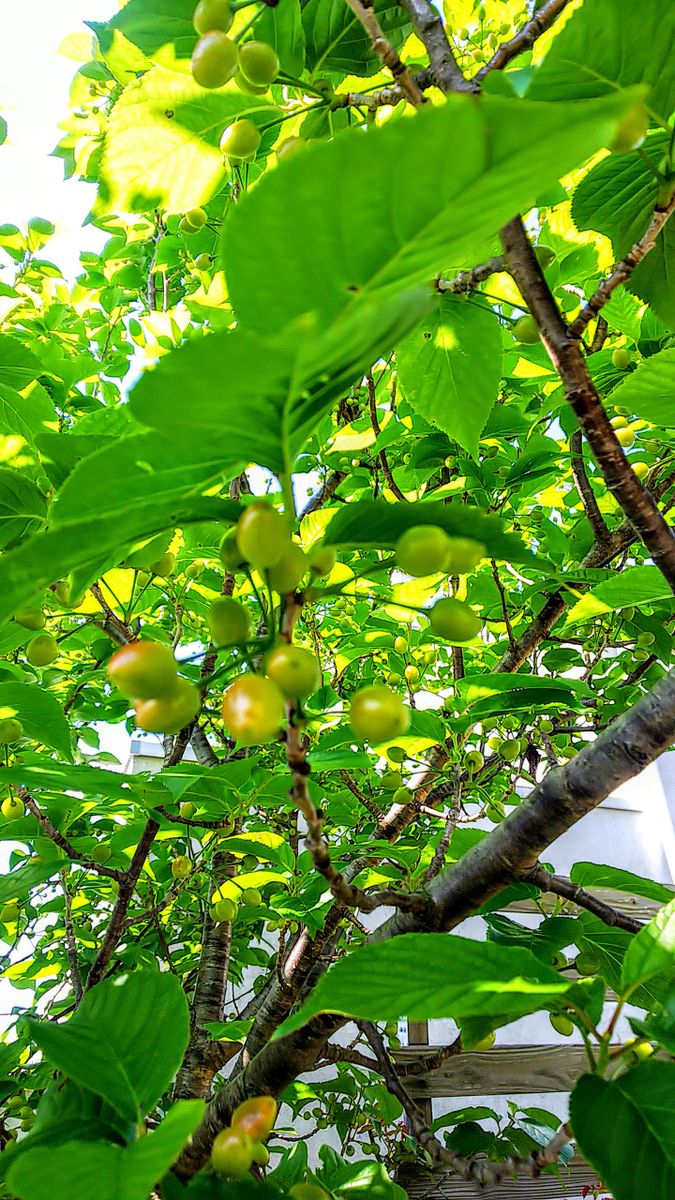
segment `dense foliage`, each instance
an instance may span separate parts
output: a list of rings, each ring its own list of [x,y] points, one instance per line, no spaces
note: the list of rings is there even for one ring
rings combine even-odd
[[[675,900],[672,888],[605,863],[577,862],[568,879],[552,875],[548,845],[675,741],[675,683],[669,675],[674,609],[675,381],[674,204],[675,10],[668,0],[447,1],[444,22],[428,0],[236,0],[130,0],[68,48],[80,61],[58,151],[67,175],[92,182],[91,220],[107,237],[70,286],[49,258],[50,222],[0,226],[0,546],[0,737],[3,743],[2,832],[10,867],[0,884],[4,976],[28,997],[0,1048],[2,1187],[20,1200],[396,1199],[404,1194],[392,1178],[400,1163],[440,1164],[478,1181],[565,1168],[573,1139],[617,1200],[675,1196]],[[431,1128],[409,1097],[397,1052],[400,1019],[452,1018],[459,1036],[446,1053],[490,1053],[495,1029],[542,1009],[560,1034],[580,1033],[589,1061],[572,1094],[570,1127],[538,1108],[495,1123],[488,1108],[458,1112]],[[98,739],[112,725],[162,734],[160,771],[125,775]],[[596,895],[599,886],[661,905],[646,925]],[[331,1131],[319,1159],[309,1162],[303,1131]],[[629,1001],[635,1041],[616,1042],[616,1019]],[[470,913],[482,917],[482,939],[450,932]],[[503,909],[518,899],[537,915],[526,927]]]

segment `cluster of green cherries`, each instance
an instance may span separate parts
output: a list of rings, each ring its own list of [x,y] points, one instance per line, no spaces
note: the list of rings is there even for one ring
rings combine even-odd
[[[258,95],[264,94],[279,73],[280,65],[278,55],[272,46],[260,40],[250,40],[241,45],[228,36],[234,16],[229,0],[200,0],[195,10],[193,21],[196,32],[200,35],[192,56],[191,68],[193,77],[198,84],[207,89],[221,88],[233,79],[243,92]],[[243,118],[234,122],[225,129],[220,142],[221,151],[232,162],[252,161],[259,147],[261,138],[259,128],[249,119]]]
[[[58,654],[58,644],[55,637],[50,632],[43,632],[46,624],[46,613],[40,605],[34,604],[17,611],[14,615],[15,622],[22,627],[35,633],[26,647],[26,659],[31,666],[38,667],[45,667],[50,665],[56,658]],[[66,581],[60,581],[65,587],[69,587]],[[57,598],[62,598],[57,591]],[[67,604],[67,597],[62,601]]]
[[[120,647],[107,663],[108,676],[122,694],[132,700],[138,726],[146,731],[174,735],[191,723],[199,712],[201,700],[199,691],[190,681],[178,675],[176,661],[170,648],[160,643],[144,640],[139,640]]]

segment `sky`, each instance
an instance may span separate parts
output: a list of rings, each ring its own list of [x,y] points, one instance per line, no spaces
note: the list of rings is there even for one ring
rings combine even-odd
[[[116,0],[16,0],[11,4],[6,0],[2,5],[2,38],[0,42],[0,113],[9,125],[8,141],[0,148],[0,224],[12,223],[23,227],[30,217],[41,216],[54,222],[58,231],[45,253],[69,275],[76,273],[79,251],[100,246],[105,235],[90,227],[82,229],[82,223],[93,201],[92,185],[64,180],[62,160],[48,157],[59,138],[58,122],[67,114],[69,86],[78,64],[59,53],[59,47],[72,33],[87,33],[83,21],[108,19],[117,9]]]

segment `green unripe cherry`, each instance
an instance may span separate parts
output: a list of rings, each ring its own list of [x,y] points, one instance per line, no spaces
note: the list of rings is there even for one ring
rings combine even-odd
[[[273,47],[262,41],[253,40],[241,45],[239,52],[239,66],[242,73],[250,83],[259,87],[268,87],[278,75],[280,67],[279,57]]]
[[[317,688],[321,680],[320,664],[314,653],[304,648],[285,644],[281,644],[272,650],[265,659],[265,671],[268,677],[275,682],[284,696],[289,699],[301,699],[311,695]]]
[[[549,1016],[550,1023],[553,1029],[561,1035],[566,1037],[571,1036],[574,1031],[574,1024],[569,1018],[563,1014],[551,1013]]]
[[[615,431],[617,439],[622,447],[629,450],[633,445],[635,441],[635,433],[632,427],[620,428]]]
[[[407,758],[407,753],[404,747],[395,745],[388,748],[386,752],[386,756],[391,762],[398,763],[402,763]]]
[[[291,157],[300,150],[301,150],[304,144],[302,139],[298,137],[289,137],[278,144],[276,148],[276,155],[278,160],[282,160]]]
[[[234,80],[238,88],[243,92],[254,95],[264,95],[268,90],[268,85],[259,86],[252,83],[248,80],[238,66],[234,76]]]
[[[196,256],[194,260],[195,267],[200,271],[208,271],[212,265],[212,258],[210,254],[206,252],[203,252]],[[196,567],[197,563],[193,563],[188,569]],[[193,576],[194,578],[200,571],[195,571]],[[203,569],[204,563],[200,564],[200,569]]]
[[[23,736],[24,730],[22,723],[17,718],[7,718],[0,720],[0,743],[5,744],[11,743],[16,741]]]
[[[250,120],[245,118],[236,121],[225,129],[220,140],[220,148],[223,154],[232,160],[239,161],[255,155],[260,145],[261,136],[257,126]]]
[[[278,736],[284,713],[283,696],[277,684],[271,679],[248,673],[235,680],[224,693],[222,704],[222,714],[227,731],[242,746],[263,744]]]
[[[224,534],[219,547],[219,556],[224,568],[227,572],[232,573],[246,564],[246,560],[240,550],[237,541],[237,532],[236,528],[231,528]]]
[[[420,675],[419,668],[414,664],[407,664],[404,670],[405,679],[410,686],[414,685],[419,681]]]
[[[590,951],[582,951],[576,956],[574,964],[577,971],[581,976],[591,976],[597,974],[600,970],[602,965],[600,959]]]
[[[358,738],[373,743],[378,743],[403,734],[407,731],[410,720],[409,711],[397,695],[381,684],[363,688],[355,694],[350,704],[349,719],[352,729]]]
[[[7,925],[16,923],[18,921],[20,914],[19,903],[12,901],[5,904],[0,911],[0,923]]]
[[[55,638],[51,634],[44,633],[36,635],[29,643],[26,650],[26,657],[28,661],[32,666],[43,667],[52,663],[58,654],[58,645]]]
[[[223,898],[212,905],[210,912],[211,917],[214,922],[219,923],[232,922],[235,918],[237,910],[237,906],[233,900],[229,898]]]
[[[99,865],[105,865],[109,860],[111,856],[111,849],[106,843],[95,845],[91,852],[91,860]]]
[[[207,215],[203,208],[197,207],[186,212],[181,220],[179,224],[179,231],[185,233],[195,233],[200,231],[206,223]]]
[[[256,870],[259,864],[257,857],[251,854],[245,854],[241,861],[241,867],[243,871],[248,872]]]
[[[14,615],[15,622],[24,628],[33,631],[38,631],[44,628],[46,621],[46,616],[43,610],[38,607],[27,607],[17,611]]]
[[[267,570],[266,577],[269,586],[280,595],[284,595],[295,590],[307,572],[307,564],[305,555],[301,547],[297,543],[289,541],[284,548],[279,562]]]
[[[477,750],[471,750],[465,756],[464,761],[465,765],[470,772],[475,772],[481,769],[484,764],[484,759],[482,753]]]
[[[179,855],[174,858],[171,865],[171,871],[172,875],[175,880],[181,880],[187,878],[190,874],[192,870],[192,865],[190,859],[184,855]]]
[[[134,705],[137,726],[149,732],[171,734],[177,733],[190,724],[198,714],[201,704],[201,695],[197,688],[189,681],[177,676],[172,691],[164,695],[135,701]]]
[[[396,791],[402,786],[402,777],[400,771],[388,770],[382,776],[380,782],[382,787],[391,791]]]
[[[481,543],[470,538],[454,537],[449,539],[450,543],[450,553],[446,569],[449,575],[462,575],[471,572],[485,556],[487,548]]]
[[[321,1187],[317,1184],[308,1182],[300,1182],[292,1186],[289,1190],[289,1196],[294,1200],[330,1200],[329,1194]]]
[[[495,1043],[496,1036],[494,1031],[487,1034],[469,1047],[470,1051],[481,1053],[489,1051]]]
[[[242,892],[241,901],[246,905],[252,907],[259,907],[262,903],[262,895],[258,889],[251,887],[246,889]]]
[[[394,804],[403,806],[409,803],[411,799],[411,792],[407,787],[403,786],[397,788],[392,797],[392,803]]]
[[[623,347],[617,347],[612,353],[612,363],[615,368],[619,370],[623,370],[627,369],[631,362],[631,356],[628,350]]]
[[[191,66],[193,77],[200,86],[209,89],[223,87],[235,73],[238,60],[238,47],[222,30],[211,30],[202,36],[196,46],[192,56]]]
[[[176,557],[173,552],[167,551],[158,559],[151,563],[149,569],[151,573],[162,578],[167,578],[174,573],[176,565]]]
[[[540,340],[539,330],[536,322],[530,314],[525,314],[519,318],[515,323],[512,330],[514,338],[519,342],[523,344],[537,344]]]
[[[9,794],[2,802],[0,809],[4,818],[8,820],[20,819],[24,816],[25,808],[24,803],[16,796]]]
[[[312,575],[318,578],[324,578],[328,576],[334,568],[336,561],[336,552],[333,547],[319,544],[309,549],[306,556],[310,571]]]
[[[110,659],[106,669],[110,679],[124,696],[136,700],[149,699],[168,694],[174,690],[177,676],[177,665],[172,651],[169,647],[157,642],[139,640],[120,647]]]
[[[230,5],[230,0],[199,0],[193,15],[193,24],[196,31],[199,35],[204,35],[211,31],[218,30],[226,34],[233,23],[233,16]]]
[[[284,517],[269,505],[257,501],[246,508],[239,519],[236,529],[236,537],[239,550],[244,559],[258,569],[266,569],[274,566],[279,562],[289,543],[287,527]]]
[[[211,1165],[216,1172],[238,1178],[247,1174],[253,1161],[253,1142],[247,1134],[238,1129],[228,1128],[217,1134],[211,1149]]]
[[[646,647],[653,645],[655,641],[655,635],[647,630],[639,634],[637,638],[637,646]],[[0,741],[3,740],[1,737]]]
[[[442,528],[432,525],[419,525],[408,528],[398,540],[395,549],[397,566],[408,575],[419,577],[444,571],[449,557],[450,547],[450,539]]]
[[[394,639],[394,651],[402,655],[408,652],[408,642],[406,638],[399,635]]]
[[[482,627],[482,622],[467,604],[452,598],[445,598],[436,602],[427,614],[429,618],[431,630],[436,637],[442,638],[454,644],[461,644],[469,642],[477,636]]]
[[[221,646],[232,645],[246,642],[250,635],[250,622],[248,612],[242,604],[231,597],[222,596],[212,602],[207,615],[207,622],[214,644]]]
[[[182,819],[187,820],[191,820],[196,811],[196,805],[188,800],[181,803],[179,810],[179,814]]]

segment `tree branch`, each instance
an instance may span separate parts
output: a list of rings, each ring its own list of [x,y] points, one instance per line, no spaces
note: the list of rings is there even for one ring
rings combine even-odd
[[[531,870],[522,874],[523,882],[533,883],[544,892],[552,893],[571,901],[595,915],[608,926],[620,928],[632,933],[637,933],[643,927],[643,923],[615,909],[570,880],[550,873],[542,866],[538,865]]]
[[[576,415],[582,430],[593,452],[608,487],[635,528],[652,557],[671,587],[675,592],[675,536],[658,509],[653,497],[644,487],[631,468],[598,396],[577,340],[571,338],[544,277],[520,218],[516,218],[501,231],[509,269],[539,327],[542,340],[561,379],[566,396]]]
[[[547,0],[539,8],[533,18],[524,25],[512,39],[500,45],[488,63],[481,67],[474,78],[474,83],[479,83],[486,75],[495,70],[501,70],[516,57],[531,48],[535,42],[555,21],[571,0]]]
[[[18,792],[26,808],[37,821],[45,835],[57,845],[73,861],[78,863],[89,872],[110,878],[119,882],[123,877],[124,872],[98,864],[76,849],[68,839],[55,828],[47,814],[42,811],[35,800],[25,788],[19,788]]]
[[[583,504],[585,513],[591,527],[595,543],[605,543],[610,535],[607,526],[598,506],[596,498],[588,477],[583,456],[582,430],[575,430],[570,439],[570,454],[572,475]]]
[[[586,328],[609,300],[614,291],[628,279],[634,270],[653,248],[658,236],[675,209],[675,189],[673,194],[664,206],[656,208],[649,226],[642,238],[635,244],[626,256],[615,265],[610,276],[601,283],[582,311],[569,328],[568,334],[572,338],[581,338]]]
[[[492,258],[481,264],[475,266],[469,270],[462,271],[450,279],[439,277],[435,284],[437,290],[442,293],[462,294],[474,291],[481,283],[494,274],[499,273],[505,270],[504,258],[500,255]]]
[[[401,0],[401,5],[409,15],[414,29],[426,48],[436,84],[444,92],[477,92],[480,88],[472,81],[466,80],[456,60],[438,11],[429,0]]]
[[[99,983],[125,929],[127,909],[137,883],[155,837],[160,827],[154,820],[149,819],[126,872],[120,878],[118,896],[102,943],[87,977],[85,991]]]
[[[398,54],[383,32],[372,4],[372,0],[345,0],[355,14],[370,37],[373,50],[391,72],[395,82],[414,107],[420,107],[427,102],[409,68],[401,60]]]

